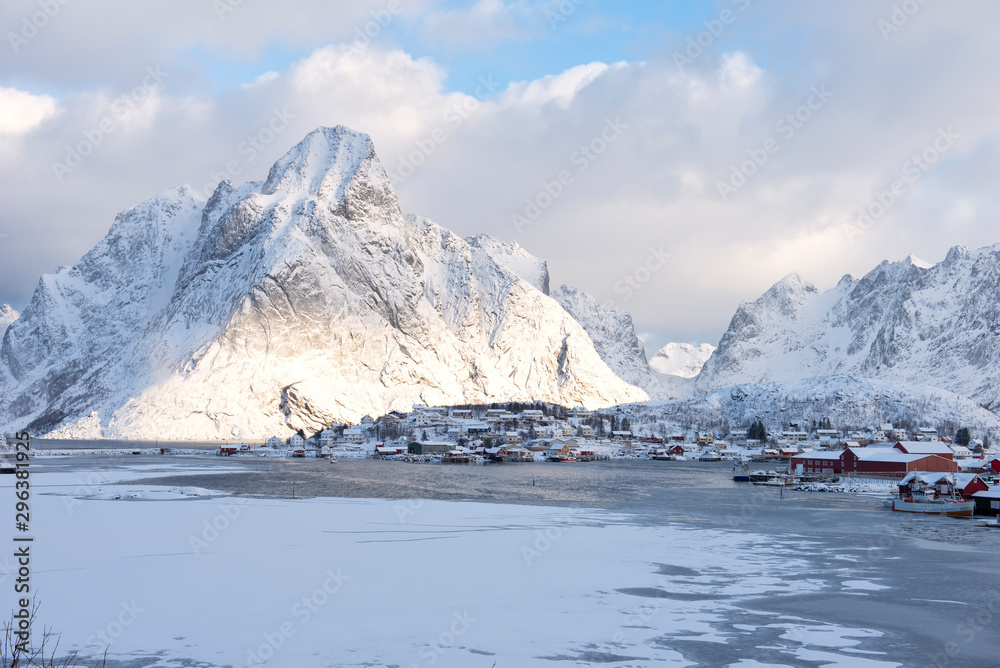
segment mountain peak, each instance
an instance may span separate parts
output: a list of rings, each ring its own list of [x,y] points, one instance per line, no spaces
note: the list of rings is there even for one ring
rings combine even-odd
[[[354,131],[342,125],[334,127],[320,127],[308,134],[273,165],[263,186],[262,193],[269,196],[283,189],[288,192],[303,191],[312,194],[325,194],[331,191],[340,194],[350,182],[356,173],[367,165],[378,166],[378,171],[383,171],[375,154],[373,143],[367,134]]]
[[[929,262],[921,259],[911,254],[906,258],[906,262],[920,269],[929,269],[934,267],[936,265],[932,262]]]
[[[817,288],[811,283],[806,280],[798,273],[792,273],[779,280],[771,289],[785,293],[790,292],[797,292],[814,293],[818,292]]]

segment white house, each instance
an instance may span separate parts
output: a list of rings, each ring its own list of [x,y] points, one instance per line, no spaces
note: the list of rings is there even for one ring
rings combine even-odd
[[[344,430],[343,434],[344,442],[352,444],[359,445],[364,442],[364,437],[362,429],[359,427],[352,427]]]
[[[273,437],[268,438],[266,443],[267,447],[274,448],[283,448],[286,443],[276,436],[271,436]]]
[[[301,448],[305,446],[305,440],[300,434],[294,434],[289,440],[289,445],[294,448]]]
[[[838,440],[840,439],[841,435],[839,430],[831,429],[816,429],[816,435],[822,443],[827,443]]]
[[[336,435],[332,429],[328,429],[322,431],[319,438],[319,442],[321,447],[330,446],[337,441]]]
[[[970,449],[964,446],[954,444],[949,447],[954,453],[954,459],[968,459],[972,457],[972,453]]]
[[[875,430],[870,436],[868,440],[873,443],[884,443],[888,442],[888,438],[886,434],[883,430]]]

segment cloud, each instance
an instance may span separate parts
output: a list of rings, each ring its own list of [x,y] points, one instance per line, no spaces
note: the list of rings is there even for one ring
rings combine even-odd
[[[31,132],[45,121],[57,115],[58,111],[55,99],[47,95],[34,95],[17,89],[0,87],[0,135],[21,135]]]
[[[682,48],[689,35],[665,35],[663,50],[626,63],[582,62],[529,81],[496,81],[484,75],[477,93],[449,90],[446,63],[376,41],[358,48],[354,30],[383,2],[338,18],[332,36],[247,3],[219,24],[212,12],[188,27],[194,6],[183,3],[155,39],[125,41],[132,57],[119,64],[72,43],[84,64],[77,64],[56,39],[71,21],[92,25],[100,16],[71,3],[32,43],[27,70],[52,83],[52,103],[58,111],[0,152],[0,177],[7,187],[0,233],[10,234],[0,246],[0,300],[23,308],[39,273],[73,262],[105,234],[116,212],[182,182],[208,190],[222,177],[236,182],[264,178],[271,163],[313,128],[341,123],[371,134],[406,211],[425,215],[461,234],[487,233],[518,243],[549,262],[553,284],[569,283],[633,312],[637,327],[655,340],[717,341],[740,301],[755,298],[781,277],[796,271],[823,289],[847,273],[862,274],[882,260],[914,255],[941,260],[949,246],[994,244],[1000,205],[993,194],[1000,155],[1000,73],[994,66],[1000,50],[989,29],[1000,17],[1000,9],[984,4],[953,7],[928,3],[886,42],[877,26],[892,4],[849,1],[819,10],[790,2],[753,6],[724,34],[725,50],[710,48],[692,64],[680,69],[670,56],[672,38]],[[163,68],[170,75],[60,182],[52,169],[111,113],[113,102],[141,87],[147,65],[210,38],[237,54],[259,50],[265,38],[292,39],[300,32],[305,44],[318,40],[303,58],[222,92],[181,85],[197,76],[183,67]],[[961,137],[872,227],[853,239],[845,232],[864,207],[948,126]],[[519,40],[520,30],[535,30],[530,7],[492,2],[426,22],[428,31],[469,20],[469,30],[488,30],[484,16],[501,17],[496,40]],[[84,90],[56,85],[84,66],[98,68],[111,82],[95,83],[83,72]],[[511,220],[532,202],[545,204],[536,220],[519,230]],[[636,270],[660,247],[672,258],[650,276]],[[746,180],[724,200],[717,186],[734,178],[734,169]],[[407,22],[439,10],[428,4],[408,7]],[[621,289],[626,276],[646,279],[630,293]],[[307,19],[321,21],[310,3],[298,3]],[[610,122],[624,127],[610,142],[604,136]],[[129,10],[118,4],[126,27],[137,25]],[[105,40],[111,27],[100,24],[92,39]],[[30,271],[11,260],[32,257]],[[567,186],[557,183],[563,171],[573,178]],[[814,89],[831,93],[820,103]]]
[[[540,107],[551,102],[564,109],[569,107],[578,93],[610,68],[606,63],[596,62],[575,67],[559,74],[546,76],[538,80],[527,82],[520,82],[510,85],[501,97],[501,104],[508,106]]]

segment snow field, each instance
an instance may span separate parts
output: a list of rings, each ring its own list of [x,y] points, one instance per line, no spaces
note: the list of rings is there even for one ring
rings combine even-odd
[[[722,530],[635,524],[629,516],[605,511],[460,502],[332,499],[205,498],[200,490],[124,485],[120,500],[98,492],[74,496],[81,473],[36,473],[34,482],[46,491],[34,498],[35,554],[34,577],[43,623],[62,633],[61,647],[97,657],[110,645],[109,656],[119,659],[156,656],[156,666],[179,666],[185,658],[213,666],[493,666],[550,666],[556,657],[583,663],[614,661],[619,665],[691,665],[685,654],[691,643],[739,644],[746,656],[824,659],[832,665],[896,666],[871,658],[863,664],[838,650],[856,647],[880,633],[742,609],[741,599],[818,591],[829,585],[821,577],[789,580],[788,576],[808,570],[809,541],[797,538],[780,544],[767,537]],[[740,630],[726,620],[747,614],[767,620]],[[785,640],[777,650],[760,644],[779,627]],[[150,467],[128,468],[122,478],[155,475]]]

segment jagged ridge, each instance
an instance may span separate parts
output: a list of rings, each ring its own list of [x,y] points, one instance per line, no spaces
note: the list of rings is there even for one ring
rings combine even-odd
[[[912,258],[896,263],[884,262],[858,281],[846,275],[835,288],[823,293],[796,275],[782,280],[756,301],[741,304],[716,350],[695,382],[699,392],[708,392],[740,383],[796,380],[826,376],[849,376],[937,387],[965,396],[993,410],[1000,408],[1000,386],[997,371],[1000,366],[1000,245],[972,251],[962,247],[953,248],[942,263],[931,266]]]

